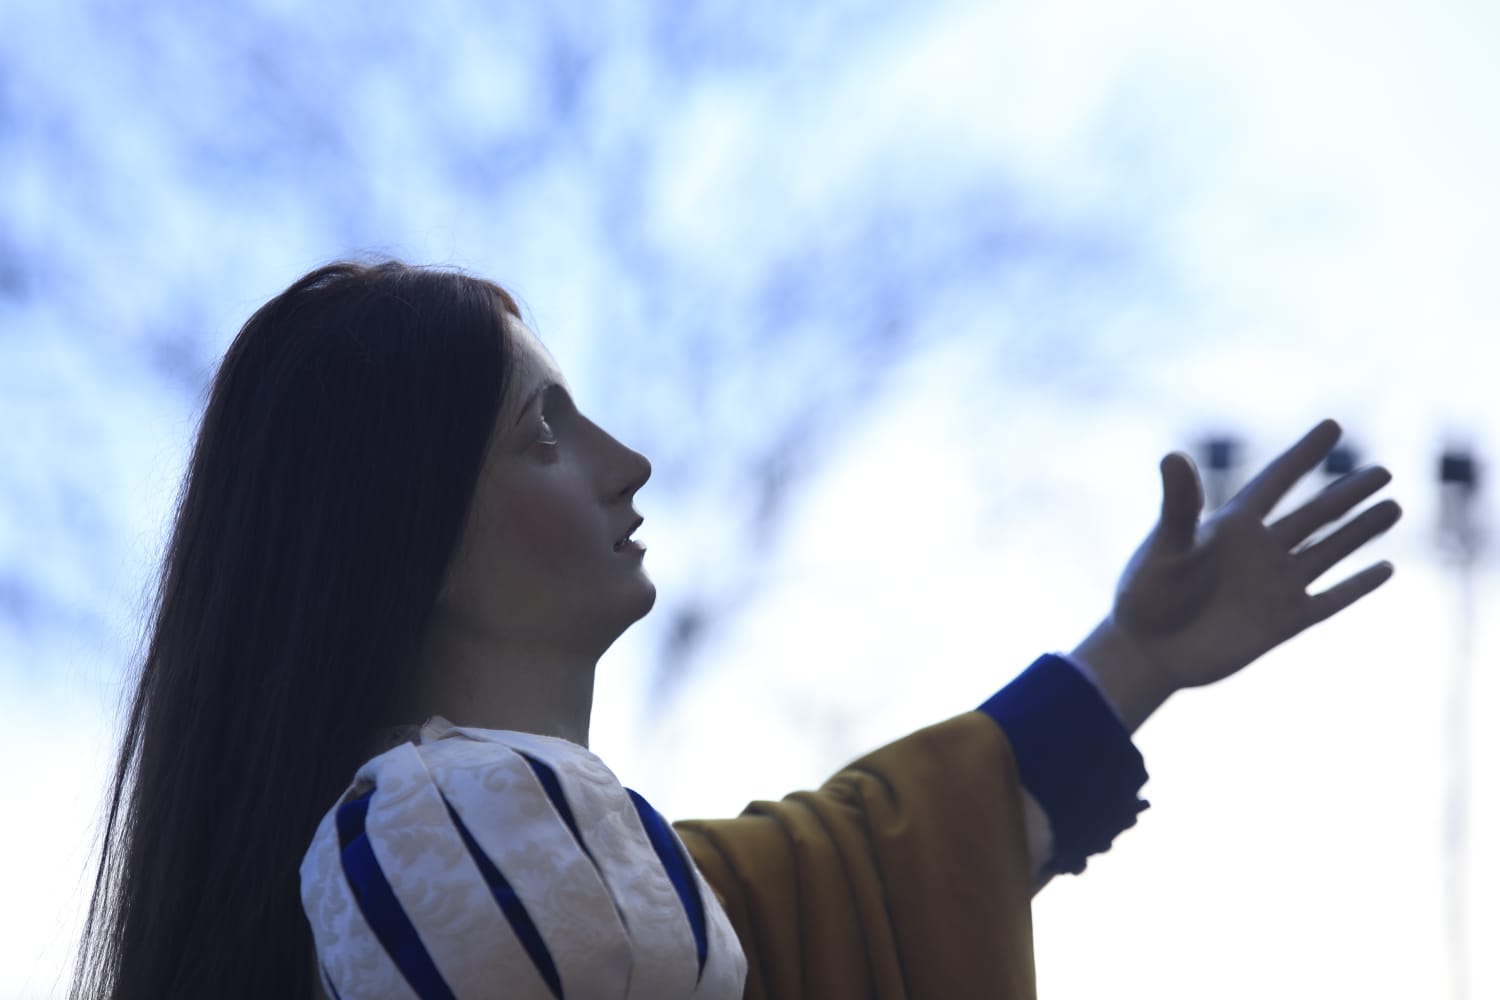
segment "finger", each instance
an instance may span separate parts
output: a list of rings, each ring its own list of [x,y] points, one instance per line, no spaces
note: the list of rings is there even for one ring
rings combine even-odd
[[[1200,476],[1191,458],[1180,452],[1173,452],[1163,458],[1160,465],[1163,498],[1158,537],[1168,551],[1187,551],[1193,544],[1204,502],[1204,495]]]
[[[1301,439],[1266,466],[1256,477],[1237,493],[1231,502],[1246,507],[1258,517],[1264,518],[1299,479],[1315,468],[1335,446],[1343,431],[1335,420],[1328,419],[1318,424]]]
[[[1393,500],[1386,500],[1366,510],[1328,536],[1298,553],[1295,558],[1301,577],[1310,584],[1355,551],[1396,524],[1402,515],[1401,507]]]
[[[1310,601],[1306,627],[1324,620],[1343,610],[1381,586],[1393,576],[1394,568],[1390,562],[1381,562],[1367,568],[1323,592],[1313,596]]]
[[[1304,540],[1320,528],[1339,519],[1391,481],[1391,473],[1381,466],[1371,466],[1345,475],[1300,507],[1272,524],[1269,529],[1273,536],[1289,549]]]

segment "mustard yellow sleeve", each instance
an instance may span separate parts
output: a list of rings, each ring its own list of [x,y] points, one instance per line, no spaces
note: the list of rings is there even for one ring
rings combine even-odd
[[[737,819],[675,823],[687,850],[723,903],[749,961],[746,998],[837,1000],[841,998],[986,998],[990,1000],[1035,1000],[1035,980],[1030,909],[1031,885],[1019,781],[1010,748],[1000,728],[989,717],[973,711],[916,732],[855,761],[815,792],[798,792],[779,802],[755,802]]]

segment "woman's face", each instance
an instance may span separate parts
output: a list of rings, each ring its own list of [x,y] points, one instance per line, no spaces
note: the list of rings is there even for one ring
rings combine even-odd
[[[485,640],[596,656],[654,604],[655,588],[643,570],[644,546],[629,539],[642,520],[633,507],[634,495],[650,476],[650,462],[609,435],[577,410],[562,374],[534,333],[518,320],[507,318],[513,364],[510,389],[493,430],[460,543],[437,606],[438,619]]]

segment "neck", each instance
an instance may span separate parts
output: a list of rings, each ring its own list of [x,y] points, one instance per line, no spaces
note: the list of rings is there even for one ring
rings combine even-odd
[[[420,720],[437,714],[459,726],[516,731],[562,738],[587,748],[597,655],[565,651],[549,645],[501,640],[459,633],[437,626],[431,629],[423,648],[418,701]]]

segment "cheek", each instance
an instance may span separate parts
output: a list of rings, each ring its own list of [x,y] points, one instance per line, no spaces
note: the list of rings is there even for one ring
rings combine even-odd
[[[596,526],[586,512],[566,494],[539,488],[514,490],[496,507],[495,525],[502,547],[511,558],[526,566],[555,566],[560,563],[572,562],[599,543],[592,533]]]

